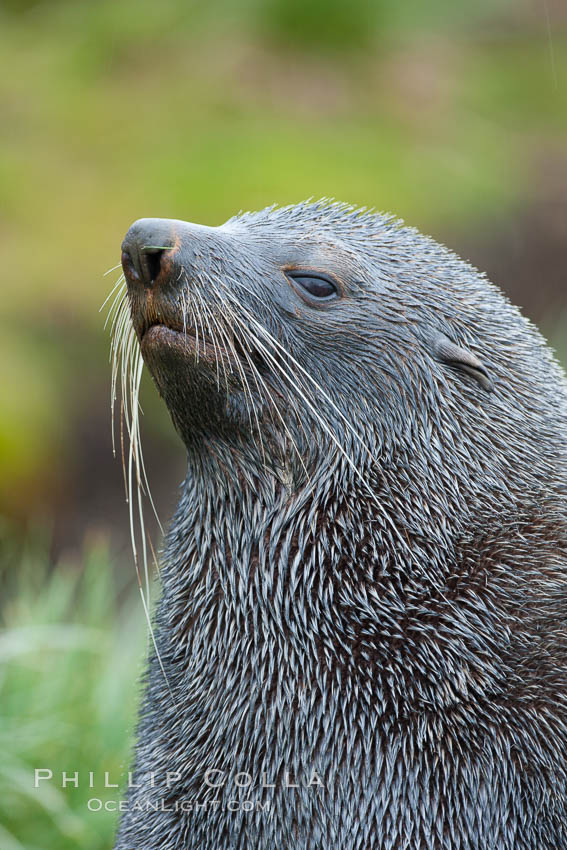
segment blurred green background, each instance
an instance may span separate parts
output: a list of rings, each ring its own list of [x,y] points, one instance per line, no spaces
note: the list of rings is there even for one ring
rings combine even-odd
[[[107,0],[76,2],[0,1],[0,235],[3,288],[0,342],[0,567],[3,633],[0,637],[1,848],[110,848],[115,815],[89,812],[85,804],[91,795],[111,799],[116,793],[100,786],[105,769],[115,778],[127,764],[139,673],[146,647],[142,608],[136,593],[120,464],[111,457],[108,339],[100,306],[118,275],[103,273],[118,263],[121,238],[132,221],[142,216],[176,217],[216,225],[237,211],[325,195],[394,212],[453,248],[489,274],[544,330],[567,362],[567,8],[561,0],[480,0],[476,3],[408,0],[220,0],[206,4],[176,0]],[[161,516],[170,515],[184,470],[183,451],[148,381],[143,391],[143,435],[149,476]],[[33,768],[52,768],[56,782],[33,789]],[[81,787],[60,789],[63,771],[81,771]],[[96,773],[94,792],[87,787],[89,770]]]

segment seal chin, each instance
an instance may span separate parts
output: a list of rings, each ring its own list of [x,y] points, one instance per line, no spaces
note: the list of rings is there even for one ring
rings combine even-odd
[[[219,342],[190,327],[184,330],[159,323],[150,325],[140,335],[140,347],[144,361],[169,411],[176,428],[187,448],[201,455],[204,437],[217,441],[230,439],[249,426],[252,376],[245,377],[244,364],[237,360],[237,353],[220,347]]]

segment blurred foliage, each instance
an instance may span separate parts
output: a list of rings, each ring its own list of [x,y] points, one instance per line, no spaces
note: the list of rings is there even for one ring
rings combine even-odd
[[[382,9],[386,5],[384,0],[350,0],[349,4],[338,0],[272,0],[265,5],[264,18],[268,31],[280,42],[317,50],[331,47],[345,51],[354,48],[367,47],[375,40]]]
[[[89,798],[116,799],[119,791],[104,787],[104,772],[109,771],[110,782],[123,782],[130,755],[128,730],[132,731],[140,656],[145,649],[143,616],[138,597],[125,590],[122,595],[119,616],[115,571],[104,545],[91,545],[78,571],[76,564],[66,563],[49,569],[45,542],[32,535],[23,547],[10,543],[15,537],[4,533],[1,554],[4,573],[11,561],[18,567],[2,577],[8,584],[3,596],[0,642],[0,783],[2,806],[0,825],[0,846],[5,850],[72,850],[106,850],[111,845],[117,817],[107,812],[90,813],[86,806]],[[52,769],[53,779],[34,788],[34,769]],[[62,787],[62,771],[71,776],[79,770],[79,787]],[[90,770],[94,773],[94,789],[88,788]]]

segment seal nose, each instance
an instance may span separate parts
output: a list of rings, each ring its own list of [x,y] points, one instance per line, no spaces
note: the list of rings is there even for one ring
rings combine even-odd
[[[140,219],[130,227],[122,244],[121,262],[128,283],[140,283],[149,288],[153,287],[161,274],[164,255],[175,246],[176,240],[171,221],[160,219]]]

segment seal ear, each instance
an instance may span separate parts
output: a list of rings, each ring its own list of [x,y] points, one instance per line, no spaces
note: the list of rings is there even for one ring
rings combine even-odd
[[[435,355],[438,360],[467,374],[476,379],[481,386],[488,392],[493,390],[493,382],[483,364],[476,356],[466,349],[461,347],[440,333],[433,341],[433,350]]]

